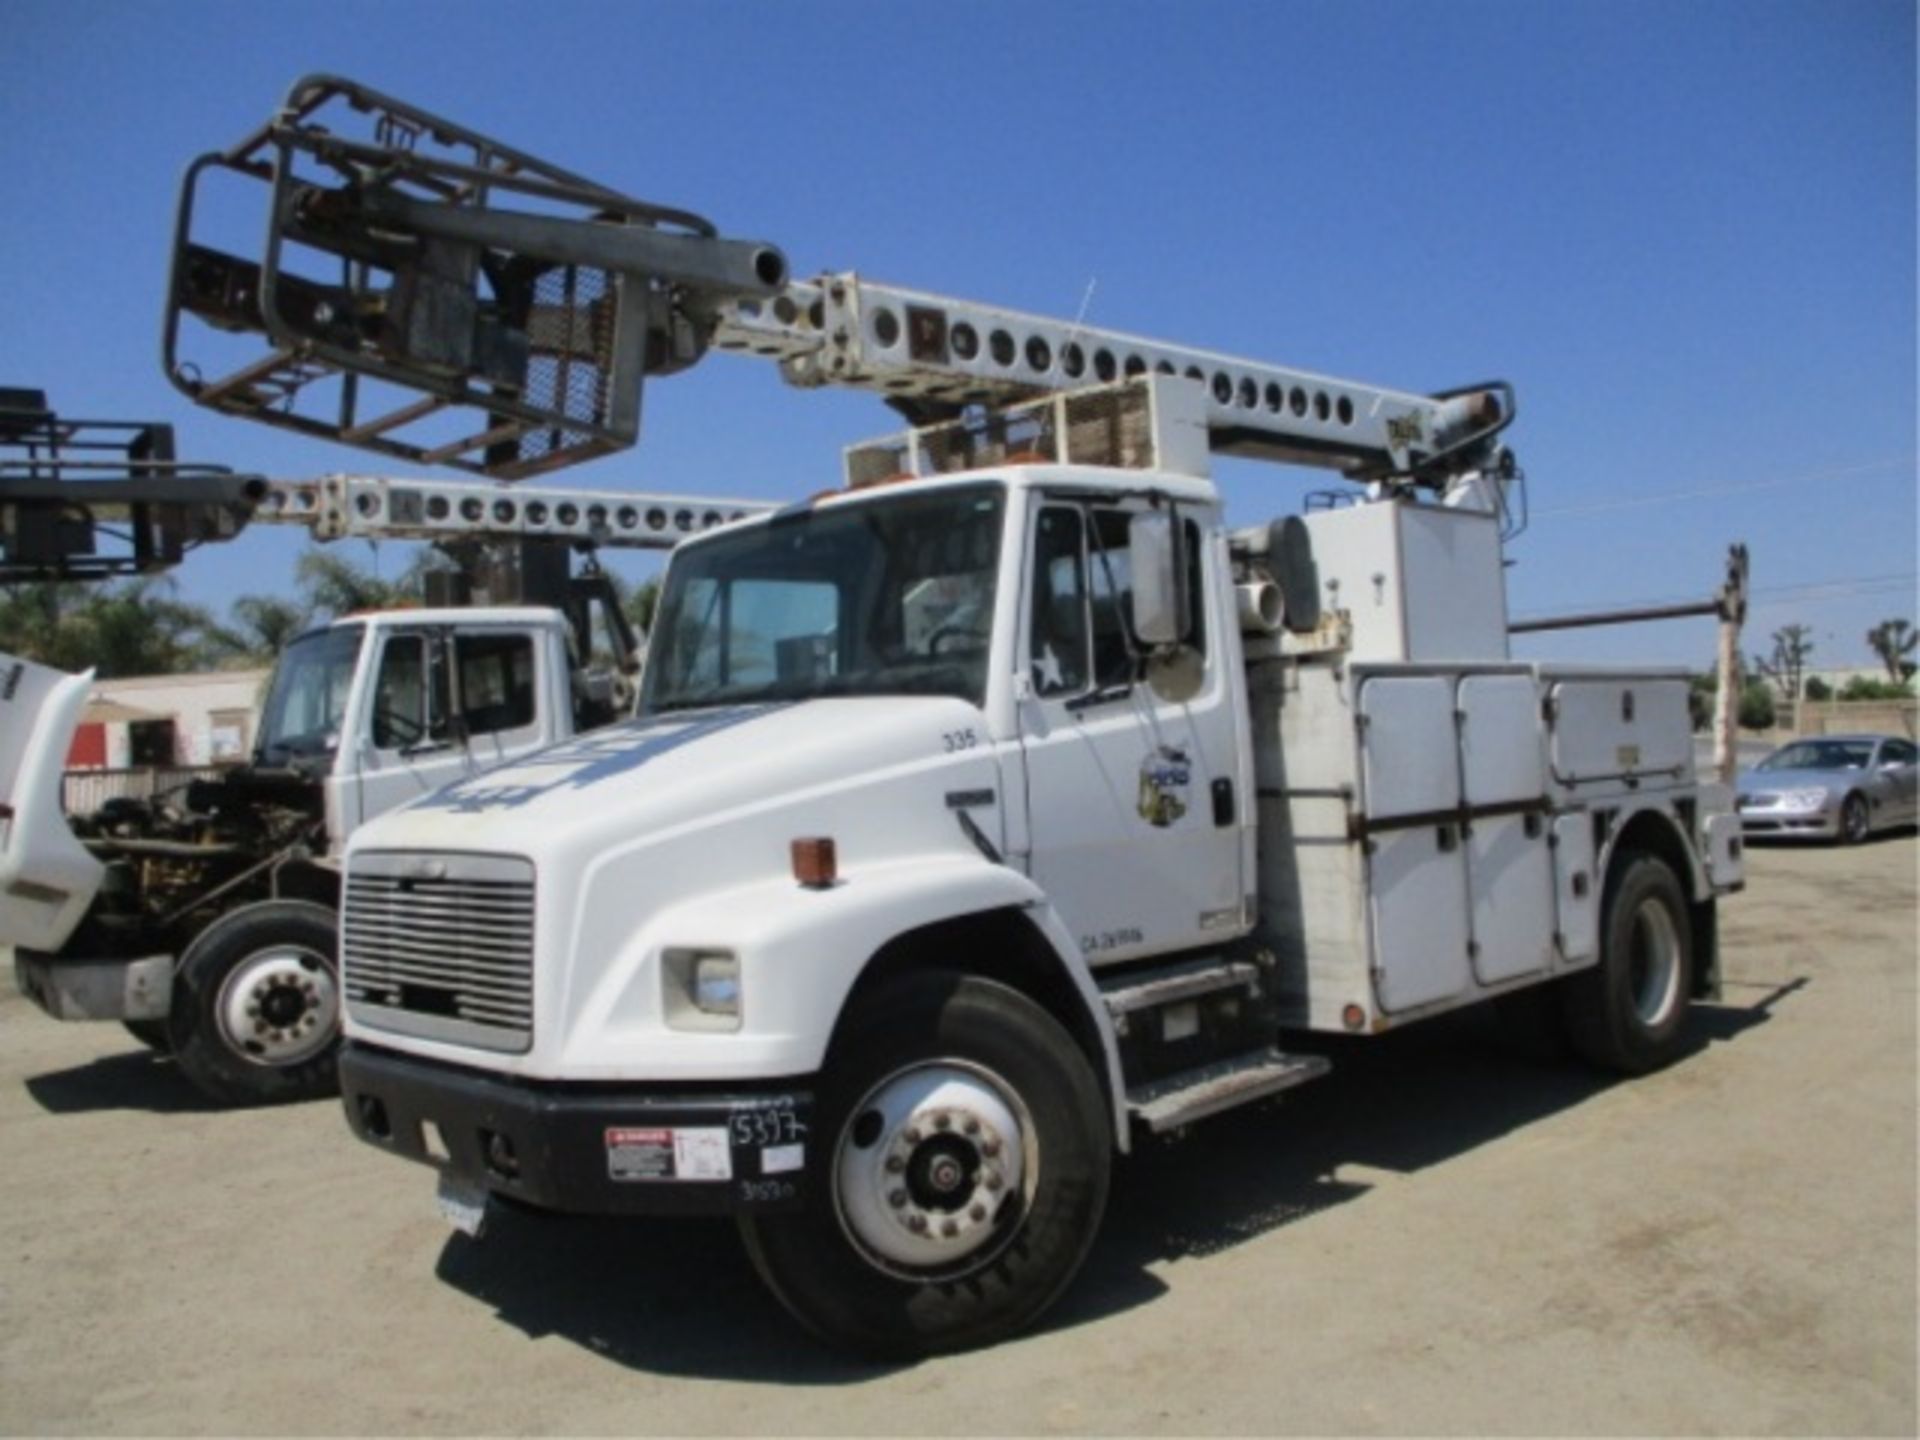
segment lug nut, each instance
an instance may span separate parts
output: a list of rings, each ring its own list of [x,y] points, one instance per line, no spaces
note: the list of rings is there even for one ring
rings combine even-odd
[[[927,1227],[927,1220],[922,1214],[915,1213],[908,1216],[906,1222],[909,1229],[916,1232],[924,1232]]]
[[[952,1237],[958,1234],[958,1225],[954,1220],[949,1219],[942,1223],[941,1232],[944,1237]]]
[[[894,1208],[903,1208],[907,1201],[907,1193],[902,1189],[893,1189],[888,1196],[888,1203]]]
[[[902,1138],[910,1145],[916,1145],[920,1143],[923,1137],[921,1130],[916,1126],[905,1130]]]
[[[951,1117],[943,1112],[935,1116],[934,1123],[936,1129],[942,1131],[948,1130],[951,1126]]]
[[[990,1138],[981,1145],[982,1154],[990,1158],[996,1157],[1000,1152],[1001,1146],[999,1140]]]
[[[885,1168],[888,1173],[897,1174],[901,1173],[905,1167],[905,1160],[896,1154],[888,1157],[885,1163]]]
[[[986,1175],[984,1183],[987,1189],[991,1192],[997,1193],[1002,1187],[1004,1182],[1001,1176],[996,1172],[990,1172]]]
[[[963,1128],[966,1135],[971,1136],[977,1136],[980,1132],[981,1126],[978,1120],[970,1117],[966,1121]]]
[[[977,1222],[984,1220],[987,1212],[984,1205],[977,1203],[970,1207],[969,1214],[971,1219]]]

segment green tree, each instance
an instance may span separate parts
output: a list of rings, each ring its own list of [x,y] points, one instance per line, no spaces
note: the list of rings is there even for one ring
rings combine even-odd
[[[13,652],[69,672],[94,668],[102,678],[174,673],[215,663],[227,651],[217,624],[206,610],[178,599],[174,582],[168,577],[143,577],[106,585],[71,582],[30,582],[0,588],[0,632]]]
[[[311,548],[301,554],[294,567],[294,583],[308,609],[317,616],[337,617],[362,611],[398,608],[418,603],[418,577],[424,567],[417,562],[392,581],[370,572],[343,553],[329,549]]]
[[[270,664],[310,622],[310,612],[305,604],[273,596],[244,595],[237,598],[230,607],[228,621],[217,629],[216,638],[229,652],[232,659],[252,664]]]
[[[1769,729],[1775,724],[1776,712],[1772,689],[1765,683],[1757,679],[1748,680],[1741,693],[1738,715],[1738,722],[1741,727],[1749,729]]]
[[[1817,701],[1825,701],[1833,698],[1833,691],[1831,686],[1818,676],[1809,676],[1805,682],[1804,693],[1806,699]]]
[[[642,634],[650,631],[660,595],[660,582],[657,577],[648,579],[626,594],[623,607],[628,618]]]
[[[1856,675],[1848,680],[1838,696],[1843,701],[1868,701],[1912,698],[1914,691],[1910,682],[1897,682]]]
[[[1781,699],[1791,701],[1800,697],[1805,668],[1814,648],[1810,627],[1794,623],[1774,632],[1772,637],[1773,647],[1770,657],[1754,656],[1753,668],[1774,682]]]
[[[1913,624],[1905,619],[1894,618],[1883,621],[1869,630],[1866,635],[1867,644],[1882,661],[1892,682],[1900,684],[1911,679],[1916,671],[1916,663],[1908,658],[1920,645],[1920,633],[1916,633]]]

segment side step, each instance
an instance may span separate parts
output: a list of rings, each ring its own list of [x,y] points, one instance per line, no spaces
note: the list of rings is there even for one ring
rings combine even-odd
[[[1102,989],[1102,998],[1120,1033],[1125,1033],[1127,1015],[1238,987],[1252,991],[1260,979],[1258,968],[1249,962],[1202,959],[1182,962],[1128,978],[1127,982]]]
[[[1330,1069],[1330,1061],[1320,1056],[1286,1054],[1272,1047],[1200,1067],[1128,1090],[1128,1112],[1155,1134],[1164,1133],[1231,1108],[1271,1096],[1324,1074]]]

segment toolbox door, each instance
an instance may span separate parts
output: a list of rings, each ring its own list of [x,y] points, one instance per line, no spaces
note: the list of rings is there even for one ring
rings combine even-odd
[[[1363,680],[1358,699],[1364,795],[1362,811],[1374,982],[1381,1009],[1389,1013],[1417,1008],[1458,996],[1470,985],[1468,889],[1459,812],[1461,796],[1452,678],[1439,676],[1377,676]]]

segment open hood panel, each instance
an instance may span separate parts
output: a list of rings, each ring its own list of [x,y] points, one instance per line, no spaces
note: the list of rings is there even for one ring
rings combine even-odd
[[[0,652],[0,944],[50,951],[60,949],[79,923],[99,888],[104,868],[76,839],[66,822],[60,794],[65,761],[78,719],[91,690],[92,672],[75,676]]]

